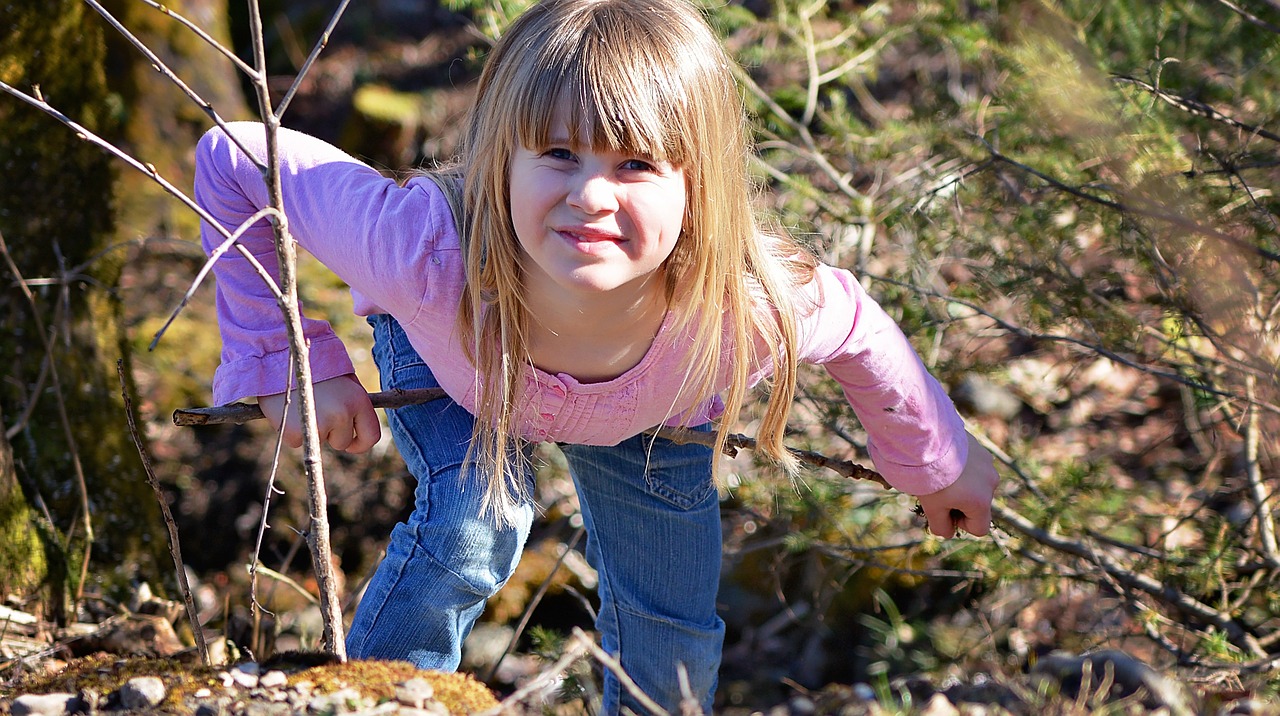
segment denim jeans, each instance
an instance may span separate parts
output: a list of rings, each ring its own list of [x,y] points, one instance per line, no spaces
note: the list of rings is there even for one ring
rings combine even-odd
[[[682,445],[641,435],[609,447],[561,445],[578,492],[588,536],[586,557],[599,574],[597,627],[604,647],[644,692],[669,711],[678,712],[681,697],[676,664],[684,664],[693,694],[709,714],[716,683],[725,626],[715,609],[721,562],[721,539],[718,497],[711,478],[711,450],[701,445]],[[462,643],[489,598],[511,578],[536,512],[533,504],[520,505],[513,527],[499,527],[492,516],[481,516],[483,467],[471,468],[464,484],[462,465],[472,433],[473,416],[448,398],[434,402],[387,411],[391,434],[417,484],[413,515],[393,529],[388,549],[356,611],[346,645],[352,658],[406,659],[421,668],[451,671],[458,667]],[[373,316],[375,360],[381,372],[383,389],[435,387],[437,383],[396,322],[388,316]],[[602,706],[604,713],[646,712],[606,669]]]

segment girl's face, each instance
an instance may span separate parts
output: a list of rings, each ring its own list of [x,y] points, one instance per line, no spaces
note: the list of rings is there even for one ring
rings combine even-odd
[[[685,173],[678,167],[645,157],[571,144],[567,122],[557,118],[547,147],[520,147],[512,158],[510,174],[510,202],[513,225],[524,253],[526,276],[530,289],[557,289],[582,296],[630,287],[657,290],[660,282],[646,283],[671,255],[682,228],[686,198]]]

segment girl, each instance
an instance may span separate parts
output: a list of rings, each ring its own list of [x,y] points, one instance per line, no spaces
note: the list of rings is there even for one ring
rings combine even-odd
[[[918,496],[931,526],[939,535],[986,534],[996,476],[989,454],[970,439],[950,402],[893,323],[849,273],[820,264],[784,235],[764,231],[752,211],[748,127],[727,56],[698,11],[684,0],[544,0],[516,21],[486,61],[454,174],[416,177],[401,186],[317,139],[286,131],[280,136],[287,215],[296,239],[352,286],[357,313],[369,316],[383,389],[441,386],[451,398],[388,412],[389,430],[418,483],[412,516],[397,528],[349,629],[348,650],[353,657],[407,659],[424,668],[456,669],[463,640],[488,599],[512,575],[534,516],[527,446],[540,440],[560,443],[578,490],[588,534],[588,558],[599,574],[599,629],[603,644],[644,691],[671,711],[681,702],[676,664],[683,664],[704,711],[711,707],[724,631],[715,608],[721,553],[712,449],[647,437],[642,432],[659,424],[717,431],[722,441],[750,386],[770,375],[774,384],[758,439],[764,451],[789,466],[782,438],[799,362],[822,364],[841,385],[868,432],[875,465],[897,488]],[[302,441],[296,415],[282,416],[288,373],[287,341],[273,300],[241,258],[228,252],[217,264],[223,359],[213,382],[216,403],[253,395],[294,446]],[[308,321],[320,434],[333,448],[360,453],[379,440],[379,423],[341,345],[324,321]],[[267,202],[260,174],[221,131],[214,130],[199,144],[196,197],[225,226],[234,227]],[[608,673],[603,693],[605,713],[641,709]],[[242,241],[272,266],[270,227],[262,221]],[[240,124],[231,130],[262,160],[264,143],[260,126]],[[206,226],[206,247],[219,240]]]

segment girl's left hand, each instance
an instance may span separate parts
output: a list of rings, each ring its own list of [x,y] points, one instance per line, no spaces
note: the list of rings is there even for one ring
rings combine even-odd
[[[991,505],[999,478],[991,454],[970,433],[968,455],[964,468],[956,481],[949,486],[931,494],[917,496],[932,533],[944,538],[952,537],[960,530],[976,536],[989,534],[991,522]]]

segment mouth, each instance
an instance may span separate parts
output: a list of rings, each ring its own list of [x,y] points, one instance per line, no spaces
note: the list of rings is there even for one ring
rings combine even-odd
[[[584,227],[557,228],[555,232],[569,241],[577,243],[588,243],[605,242],[620,243],[626,240],[620,234]]]

